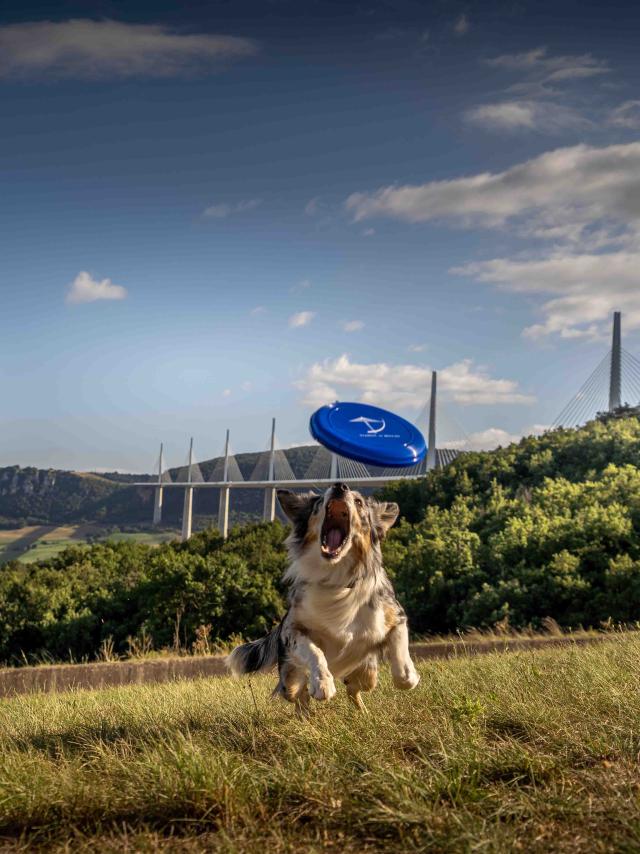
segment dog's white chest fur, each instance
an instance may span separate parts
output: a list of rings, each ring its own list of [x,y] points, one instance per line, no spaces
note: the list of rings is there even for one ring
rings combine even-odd
[[[367,651],[382,643],[386,634],[384,611],[380,608],[372,608],[369,604],[373,590],[365,581],[353,587],[330,587],[322,585],[308,585],[296,606],[296,621],[304,625],[311,638],[324,652],[332,672],[336,677],[348,673]]]

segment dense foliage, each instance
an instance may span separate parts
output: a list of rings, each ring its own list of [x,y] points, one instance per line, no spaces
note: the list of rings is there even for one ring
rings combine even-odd
[[[156,648],[191,649],[199,626],[211,626],[212,639],[226,638],[240,631],[253,636],[264,634],[281,615],[283,602],[279,583],[286,564],[282,544],[287,531],[276,523],[235,530],[225,543],[217,532],[203,532],[184,544],[176,543],[155,547],[132,543],[113,542],[71,548],[47,563],[21,565],[17,561],[0,569],[0,661],[45,654],[57,659],[94,657],[105,640],[116,654],[142,648],[151,640]]]
[[[399,502],[405,516],[387,545],[387,565],[394,575],[396,587],[411,616],[414,630],[441,632],[467,626],[488,626],[506,618],[515,627],[537,622],[549,615],[564,626],[595,625],[609,618],[626,623],[640,619],[640,425],[636,417],[622,420],[596,421],[579,430],[559,430],[489,453],[464,454],[452,465],[419,482],[392,484],[385,496]]]
[[[537,625],[547,615],[566,627],[593,626],[610,619],[627,623],[640,620],[640,422],[636,417],[595,421],[580,430],[559,430],[492,452],[461,455],[453,464],[417,482],[390,484],[384,496],[399,502],[403,516],[385,544],[385,561],[416,632],[447,632],[470,626],[489,626],[507,618],[512,626]],[[211,625],[211,638],[224,639],[237,632],[251,637],[261,634],[283,613],[284,601],[280,578],[285,566],[284,527],[278,523],[237,528],[225,544],[214,531],[196,535],[189,543],[152,547],[127,543],[104,543],[69,549],[51,561],[25,566],[15,562],[0,569],[0,661],[46,652],[56,658],[94,656],[103,642],[112,639],[116,653],[126,652],[129,638],[152,638],[155,648],[176,645],[190,649],[200,625]]]

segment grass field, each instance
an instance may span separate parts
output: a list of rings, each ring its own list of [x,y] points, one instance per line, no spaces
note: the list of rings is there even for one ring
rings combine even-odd
[[[151,545],[167,542],[177,537],[177,532],[160,531],[156,532],[110,533],[96,525],[70,525],[68,526],[32,526],[8,530],[0,530],[0,564],[15,559],[25,562],[32,562],[53,557],[69,546],[82,544],[89,538],[120,540],[130,540]]]
[[[380,688],[366,699],[370,713],[364,716],[348,706],[343,692],[329,706],[315,704],[310,721],[298,720],[287,705],[269,700],[273,677],[237,682],[225,678],[71,694],[28,696],[0,702],[0,835],[4,850],[155,850],[247,852],[360,851],[631,851],[640,849],[640,638],[620,635],[605,644],[422,663],[422,683],[409,694],[394,692],[385,673]]]

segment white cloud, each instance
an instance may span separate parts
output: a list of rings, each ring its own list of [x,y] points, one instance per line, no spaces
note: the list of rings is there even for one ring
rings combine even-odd
[[[414,344],[412,345],[411,345],[407,348],[409,352],[418,353],[422,352],[426,349],[426,345],[424,344]]]
[[[417,409],[423,406],[431,381],[431,369],[423,366],[381,363],[361,364],[351,361],[348,355],[344,354],[334,360],[328,359],[311,365],[303,378],[294,384],[304,394],[304,404],[312,406],[319,406],[337,399],[346,397],[358,399],[368,403]],[[466,359],[442,369],[438,374],[439,389],[444,396],[462,404],[527,404],[535,401],[532,396],[522,393],[515,381],[492,378],[483,367],[474,365],[471,360]]]
[[[586,337],[590,338],[601,337],[607,334],[613,310],[623,310],[625,317],[625,328],[640,328],[640,289],[638,285],[638,272],[640,268],[640,251],[622,251],[599,254],[573,254],[560,252],[542,259],[524,260],[497,258],[487,261],[470,263],[452,269],[451,272],[472,277],[479,281],[492,283],[505,290],[519,293],[544,294],[554,297],[541,305],[543,321],[525,329],[523,334],[532,339],[554,334],[566,338]]]
[[[594,57],[590,54],[549,56],[546,47],[540,47],[529,51],[516,54],[505,54],[486,60],[486,64],[493,67],[528,73],[529,77],[534,77],[542,82],[549,83],[588,78],[608,73],[610,69],[607,63]]]
[[[468,16],[465,14],[461,14],[456,20],[454,24],[454,32],[459,36],[463,36],[469,31],[470,27],[470,22]]]
[[[615,126],[628,129],[640,129],[640,100],[629,100],[619,105],[611,111],[609,118],[609,123]]]
[[[486,65],[521,75],[522,79],[505,90],[511,96],[498,102],[482,104],[464,112],[466,120],[491,130],[502,131],[525,130],[548,133],[557,133],[569,130],[579,130],[593,126],[593,120],[584,114],[581,101],[579,107],[567,104],[567,88],[584,80],[608,73],[610,69],[606,63],[588,54],[581,55],[549,56],[546,49],[542,47],[519,54],[507,54],[486,60]]]
[[[612,310],[624,311],[626,328],[640,328],[640,289],[637,284],[640,267],[640,142],[602,147],[580,145],[553,150],[498,173],[485,173],[419,185],[385,187],[373,192],[352,194],[345,203],[356,221],[382,215],[412,222],[443,220],[465,227],[476,226],[497,229],[513,229],[521,236],[552,242],[552,248],[517,258],[498,258],[459,265],[450,271],[499,286],[503,290],[546,297],[540,308],[542,319],[524,330],[525,336],[598,337],[606,333]]]
[[[81,271],[70,285],[66,295],[66,302],[72,304],[87,303],[102,300],[124,300],[127,296],[127,290],[122,286],[113,284],[109,278],[97,281],[86,271]]]
[[[262,305],[259,305],[252,308],[249,312],[251,316],[259,316],[267,313],[266,307]]]
[[[343,321],[341,324],[342,328],[345,332],[350,333],[360,331],[365,327],[365,323],[360,320],[354,320],[350,321]]]
[[[244,381],[241,385],[241,387],[242,391],[246,392],[250,392],[253,388],[253,383],[250,381]]]
[[[290,316],[288,323],[289,327],[294,328],[298,328],[306,326],[310,324],[315,315],[315,312],[309,311],[301,311]]]
[[[222,395],[225,398],[229,398],[232,394],[232,390],[229,388],[227,388],[223,390]]]
[[[421,185],[390,186],[366,193],[353,193],[344,204],[356,221],[385,216],[412,222],[435,220],[453,220],[464,226],[503,227],[512,221],[528,236],[582,240],[600,221],[605,231],[598,235],[599,244],[604,245],[609,240],[618,243],[626,237],[634,237],[640,225],[640,142],[598,148],[582,144],[550,151],[498,173],[487,172],[461,178],[428,182]]]
[[[208,206],[203,212],[203,216],[209,218],[216,218],[220,219],[225,218],[235,213],[242,213],[253,210],[261,204],[262,200],[254,198],[255,199],[242,200],[232,205],[227,203],[218,203]]]
[[[520,433],[511,433],[499,427],[491,427],[469,434],[466,440],[443,443],[442,447],[455,448],[474,451],[487,450],[492,450],[500,446],[504,447],[519,441],[525,436],[537,436],[549,429],[546,425],[534,425],[525,429]]]
[[[542,132],[556,133],[571,129],[578,129],[590,127],[592,123],[575,109],[557,104],[532,100],[510,100],[480,105],[465,112],[465,118],[472,123],[491,129],[511,131],[523,130],[534,130]]]
[[[375,229],[373,228],[368,228],[363,230],[362,235],[365,237],[370,237],[375,235]]]
[[[178,33],[165,26],[157,24],[135,24],[109,20],[71,19],[59,22],[45,21],[11,24],[0,27],[0,77],[46,74],[95,78],[147,76],[154,77],[169,77],[211,68],[222,62],[252,55],[258,48],[252,40],[227,35]]]

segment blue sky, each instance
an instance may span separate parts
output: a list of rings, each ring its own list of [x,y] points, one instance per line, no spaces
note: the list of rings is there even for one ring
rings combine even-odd
[[[315,406],[336,398],[370,400],[414,418],[426,400],[429,370],[437,368],[446,411],[481,448],[550,424],[607,349],[611,311],[621,309],[627,350],[640,352],[640,113],[637,5],[588,3],[242,2],[209,4],[64,3],[52,9],[26,3],[5,6],[0,22],[1,180],[0,463],[87,469],[149,470],[162,440],[171,464],[183,462],[190,434],[201,459],[220,453],[227,426],[237,452],[264,447],[274,414],[281,445],[306,442],[308,416]]]

